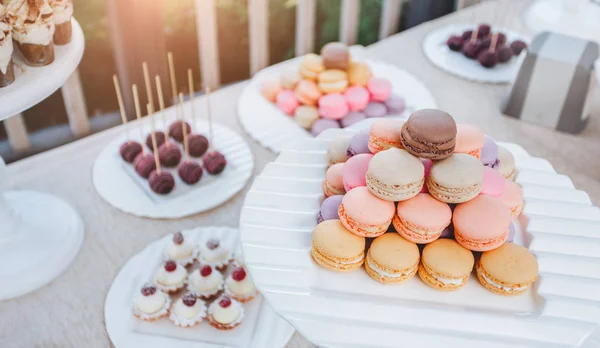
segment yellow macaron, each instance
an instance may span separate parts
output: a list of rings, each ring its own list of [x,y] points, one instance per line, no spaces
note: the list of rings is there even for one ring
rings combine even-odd
[[[313,53],[309,53],[303,57],[300,68],[299,73],[303,78],[312,80],[317,81],[319,74],[325,70],[321,56]]]
[[[405,281],[413,277],[417,272],[420,258],[418,246],[402,237],[396,233],[386,233],[374,239],[367,254],[365,266],[367,273],[375,280],[382,283],[396,283]]]
[[[299,73],[299,70],[297,66],[291,66],[286,68],[281,72],[280,77],[280,86],[284,89],[294,89],[301,80],[302,79]]]
[[[328,93],[343,92],[347,88],[348,84],[348,76],[346,72],[341,70],[333,69],[322,71],[318,76],[318,86],[322,93]]]
[[[322,267],[333,271],[344,272],[353,271],[361,267],[364,262],[364,254],[366,242],[364,237],[360,237],[352,233],[345,228],[339,220],[326,220],[319,224],[312,233],[312,245],[311,254],[314,260]]]
[[[495,293],[506,296],[514,296],[523,294],[538,278],[538,264],[534,255],[526,248],[513,243],[506,243],[498,248],[490,251],[484,252],[480,258],[476,268],[478,280],[487,289]]]
[[[423,282],[433,288],[444,291],[453,291],[461,288],[466,284],[474,264],[474,257],[471,251],[463,247],[454,240],[442,238],[426,245],[422,252],[421,264],[419,267],[419,275]]]
[[[372,72],[368,64],[361,62],[352,62],[347,72],[348,76],[349,84],[353,86],[366,86],[369,80],[372,76]]]

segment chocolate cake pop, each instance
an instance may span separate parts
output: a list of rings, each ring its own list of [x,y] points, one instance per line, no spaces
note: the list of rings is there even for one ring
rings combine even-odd
[[[478,38],[486,37],[490,35],[491,31],[491,26],[488,24],[480,24],[478,28]]]
[[[512,42],[510,46],[515,56],[518,56],[521,52],[527,48],[527,44],[524,42],[520,40],[516,40]]]
[[[470,40],[473,34],[473,31],[471,30],[466,30],[468,31],[464,31],[461,35],[462,40],[465,41]]]
[[[491,45],[492,41],[493,40],[489,37],[487,37],[480,40],[478,40],[478,44],[481,49],[489,49]]]
[[[181,151],[178,146],[171,142],[165,143],[158,148],[158,153],[161,164],[166,167],[176,167],[179,163],[181,159],[182,155]]]
[[[471,59],[475,59],[481,51],[482,49],[479,43],[475,42],[476,43],[469,42],[467,42],[463,44],[462,52],[466,57]]]
[[[224,156],[220,153],[216,151],[212,151],[204,156],[203,160],[204,166],[209,174],[216,175],[221,173],[225,169],[227,162]]]
[[[498,60],[497,55],[495,51],[486,50],[482,52],[481,52],[478,57],[477,59],[479,63],[483,66],[487,68],[493,68],[498,62]]]
[[[134,160],[143,150],[142,146],[138,142],[132,141],[126,141],[128,142],[122,144],[120,148],[120,154],[123,159],[124,160],[129,163],[132,163]]]
[[[463,44],[463,40],[460,36],[454,35],[447,40],[447,45],[451,51],[461,51]]]
[[[503,33],[498,33],[497,45],[500,47],[505,45],[507,41],[507,38],[505,34]]]
[[[166,137],[164,132],[160,132],[156,131],[154,133],[156,138],[157,146],[159,147],[163,144],[165,143]],[[148,134],[146,138],[146,146],[152,151],[153,151],[152,138],[152,134]]]
[[[183,141],[183,131],[182,122],[185,122],[183,121],[175,121],[170,125],[169,130],[169,136],[175,139],[176,141],[181,142]],[[191,126],[186,122],[185,121],[186,125],[187,134],[191,134]]]
[[[206,152],[209,146],[209,141],[205,136],[198,134],[192,134],[188,136],[189,148],[189,152],[192,157],[198,158],[203,156]]]
[[[153,170],[149,177],[149,183],[150,187],[155,193],[160,194],[168,194],[173,190],[175,186],[175,182],[173,176],[169,173],[163,171],[159,173],[157,170]]]
[[[140,153],[135,159],[133,163],[136,173],[142,177],[146,179],[149,177],[150,173],[156,169],[156,164],[154,158],[152,154],[146,154]]]
[[[178,168],[178,173],[180,177],[185,183],[190,184],[194,184],[200,181],[203,174],[203,170],[201,166],[197,162],[191,161],[184,161]]]
[[[512,55],[513,57],[513,52],[511,48],[507,46],[502,46],[504,47],[501,47],[497,50],[498,62],[502,63],[506,62],[511,59]]]

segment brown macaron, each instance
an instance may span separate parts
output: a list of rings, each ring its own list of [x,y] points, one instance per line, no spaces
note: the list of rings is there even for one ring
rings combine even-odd
[[[401,139],[405,149],[410,153],[417,157],[434,160],[439,160],[447,158],[453,153],[455,146],[457,130],[456,124],[453,118],[448,113],[435,109],[423,109],[414,112],[404,124],[401,133]]]
[[[340,42],[333,42],[327,44],[322,48],[321,52],[321,56],[323,60],[323,64],[326,69],[332,69],[347,70],[350,64],[350,56],[348,46]]]

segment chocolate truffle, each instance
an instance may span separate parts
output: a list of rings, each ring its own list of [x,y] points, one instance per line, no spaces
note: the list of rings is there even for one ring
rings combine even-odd
[[[472,30],[468,30],[464,32],[463,32],[461,36],[461,38],[464,40],[462,41],[467,41],[471,39],[473,31]]]
[[[142,145],[137,142],[133,141],[129,141],[127,142],[122,144],[120,148],[120,154],[123,159],[124,160],[129,163],[132,163],[134,160],[143,150]]]
[[[478,44],[481,50],[490,48],[492,40],[491,38],[487,37],[488,38],[484,38],[478,41]]]
[[[350,56],[348,46],[340,42],[333,42],[327,44],[322,48],[321,53],[322,60],[324,65],[326,69],[332,69],[347,70],[350,64]]]
[[[477,59],[480,64],[486,68],[493,68],[498,62],[497,53],[488,50],[484,50],[486,51],[481,52]]]
[[[512,42],[510,46],[513,51],[514,55],[517,56],[525,49],[527,48],[527,44],[524,42],[520,40],[516,40]]]
[[[511,48],[507,46],[503,46],[505,47],[502,47],[497,50],[497,54],[498,62],[504,63],[505,62],[509,61],[513,55],[513,52]]]
[[[160,194],[168,194],[173,190],[175,186],[175,182],[173,177],[170,173],[163,171],[159,174],[157,170],[153,170],[149,177],[149,183],[150,187],[155,193]]]
[[[142,177],[146,179],[149,177],[150,173],[156,169],[156,163],[153,154],[146,154],[140,153],[135,159],[133,163],[135,171]]]
[[[161,164],[166,167],[176,167],[180,161],[182,156],[181,151],[178,146],[172,143],[165,143],[158,149],[159,159]]]
[[[481,50],[480,43],[475,43],[467,42],[463,44],[462,52],[467,58],[474,59],[477,57]]]
[[[190,184],[194,184],[200,181],[203,174],[203,170],[201,166],[197,162],[191,161],[184,161],[178,168],[178,173],[180,177],[185,183]]]
[[[452,116],[440,110],[432,109],[423,109],[413,113],[404,124],[401,131],[401,140],[404,147],[408,152],[417,157],[434,160],[440,160],[449,157],[453,152],[455,147],[457,130],[456,124]]]
[[[205,136],[198,134],[191,134],[188,138],[188,142],[189,152],[190,156],[198,158],[203,156],[206,152],[209,146],[209,141]]]
[[[460,36],[454,35],[447,40],[447,45],[451,51],[461,51],[463,44],[463,40]]]
[[[208,173],[214,175],[219,174],[226,168],[227,162],[224,156],[220,153],[216,151],[212,151],[205,155],[203,159],[203,163]]]
[[[478,28],[478,36],[479,38],[489,36],[491,32],[491,26],[488,24],[480,24]]]
[[[185,121],[175,121],[170,125],[169,130],[169,136],[175,139],[176,141],[181,142],[183,141],[183,131],[182,122],[184,122]],[[185,122],[186,128],[187,134],[191,134],[191,127],[189,123]]]
[[[166,137],[164,132],[160,132],[156,131],[154,133],[155,135],[157,148],[160,148],[161,145],[165,143]],[[152,152],[154,151],[152,138],[152,134],[149,134],[146,139],[146,145]]]

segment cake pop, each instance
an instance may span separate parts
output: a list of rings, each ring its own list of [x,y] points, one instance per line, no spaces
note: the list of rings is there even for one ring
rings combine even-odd
[[[176,145],[171,142],[166,142],[158,148],[158,152],[160,163],[166,167],[176,167],[179,163],[182,157],[181,150]],[[158,146],[158,141],[157,144]]]
[[[513,51],[514,55],[517,56],[524,50],[527,48],[527,44],[524,42],[520,40],[516,40],[512,42],[510,46]]]
[[[166,137],[164,132],[160,132],[156,131],[154,132],[153,132],[156,138],[157,144],[159,147],[165,143]],[[153,147],[152,146],[152,134],[149,134],[146,138],[146,145],[152,152]]]
[[[491,26],[488,24],[480,24],[478,28],[478,33],[477,37],[480,38],[489,36],[491,32]]]
[[[124,160],[129,163],[132,163],[134,160],[143,150],[142,146],[138,142],[132,141],[128,141],[124,143],[123,143],[120,148],[120,154],[123,159]]]
[[[220,153],[216,151],[212,151],[204,156],[203,161],[205,167],[208,173],[214,175],[220,174],[225,168],[227,164],[225,157]]]
[[[478,57],[477,59],[479,63],[483,66],[487,68],[492,68],[498,63],[498,59],[497,54],[495,51],[486,50],[482,52],[481,52]]]
[[[164,171],[159,173],[158,168],[152,172],[149,177],[149,183],[150,187],[155,193],[160,194],[168,194],[173,190],[175,186],[175,182],[173,176],[169,173]]]
[[[137,174],[146,179],[149,177],[150,173],[156,169],[156,165],[153,154],[144,154],[142,153],[137,156],[133,162],[134,168]]]
[[[187,134],[191,134],[191,127],[188,122],[182,121],[175,121],[170,125],[169,130],[169,136],[176,140],[176,141],[181,142],[183,141],[183,138],[182,123],[185,123],[187,132]]]
[[[461,36],[462,40],[465,41],[470,40],[473,34],[473,31],[471,30],[467,30],[463,32]]]
[[[476,41],[475,43],[471,42],[467,42],[465,43],[464,43],[462,48],[462,52],[466,57],[471,59],[475,59],[481,51],[482,49],[478,43]]]
[[[209,145],[209,141],[205,136],[198,134],[192,134],[188,136],[189,154],[193,157],[197,158],[201,157],[205,154],[208,149]]]
[[[447,45],[451,51],[461,51],[463,45],[463,41],[462,37],[456,35],[452,35],[447,41]]]
[[[506,44],[507,40],[507,38],[505,34],[500,32],[496,35],[498,35],[498,43],[497,41],[498,46],[504,46]]]
[[[512,58],[513,54],[513,52],[511,48],[507,46],[500,47],[497,51],[498,62],[502,63],[506,62]]]
[[[190,184],[194,184],[200,181],[202,177],[203,173],[203,169],[197,162],[185,160],[178,168],[178,173],[180,177],[185,183]]]

